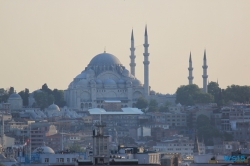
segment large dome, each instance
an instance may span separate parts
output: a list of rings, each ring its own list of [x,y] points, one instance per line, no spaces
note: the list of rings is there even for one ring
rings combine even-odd
[[[107,53],[102,53],[97,55],[90,61],[89,65],[93,66],[104,65],[121,65],[121,63],[118,58],[111,54]]]

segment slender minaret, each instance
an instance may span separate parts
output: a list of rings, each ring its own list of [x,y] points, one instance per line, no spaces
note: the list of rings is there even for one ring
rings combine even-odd
[[[144,91],[146,96],[149,96],[149,63],[150,63],[148,59],[149,55],[148,50],[149,45],[148,42],[147,27],[146,25],[145,29],[144,40],[144,54],[143,52],[144,58],[144,62],[143,60],[144,68]]]
[[[207,70],[208,66],[207,65],[206,54],[206,50],[204,50],[203,67],[202,65],[203,71],[203,76],[202,74],[203,80],[203,92],[207,93],[207,77],[208,79]]]
[[[199,155],[200,153],[199,144],[197,134],[197,130],[195,133],[194,149],[193,152],[195,155]]]
[[[193,74],[193,69],[192,64],[191,51],[190,53],[189,62],[189,66],[188,71],[189,69],[189,75],[188,79],[189,81],[189,85],[193,84],[193,77],[194,79]]]
[[[131,53],[130,57],[131,61],[130,66],[130,70],[132,75],[135,76],[135,65],[136,67],[135,59],[136,57],[134,53],[135,50],[134,45],[134,41],[133,30],[132,28],[131,41],[131,48],[130,49]]]

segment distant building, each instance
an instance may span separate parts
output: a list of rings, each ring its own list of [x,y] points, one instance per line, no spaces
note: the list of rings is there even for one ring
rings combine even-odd
[[[21,110],[23,107],[23,101],[20,95],[16,93],[14,93],[10,95],[8,99],[8,103],[10,104],[10,109],[13,110]]]

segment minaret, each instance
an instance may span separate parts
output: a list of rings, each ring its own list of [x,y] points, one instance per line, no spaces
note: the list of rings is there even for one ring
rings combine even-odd
[[[188,79],[189,81],[189,85],[193,84],[193,77],[194,79],[193,74],[193,69],[192,64],[191,51],[190,53],[189,62],[189,66],[188,71],[189,69],[189,75]]]
[[[195,136],[194,147],[193,153],[196,155],[199,155],[200,154],[199,145],[197,134],[197,132],[195,132]]]
[[[134,53],[135,50],[134,45],[134,41],[133,30],[132,28],[131,41],[131,48],[130,49],[131,53],[130,57],[131,61],[130,66],[130,70],[132,75],[135,76],[135,65],[136,67],[135,59],[136,57]]]
[[[202,74],[203,82],[203,92],[207,93],[207,77],[208,79],[207,71],[208,65],[207,67],[206,53],[206,49],[204,52],[203,64],[202,69],[203,67],[203,76]]]
[[[144,88],[145,96],[149,96],[149,64],[150,62],[148,60],[149,55],[148,50],[149,45],[148,42],[147,27],[146,25],[145,29],[144,40],[144,54],[143,52],[144,60],[143,62],[144,66]]]

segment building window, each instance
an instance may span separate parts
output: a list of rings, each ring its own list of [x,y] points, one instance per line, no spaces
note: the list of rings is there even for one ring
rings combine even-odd
[[[49,162],[49,158],[45,158],[44,162],[47,163]]]
[[[72,162],[75,162],[77,160],[74,158],[72,158]]]
[[[64,162],[64,158],[60,158],[60,162]]]
[[[59,158],[56,158],[56,162],[59,162]]]
[[[70,158],[67,158],[67,162],[70,162]]]

